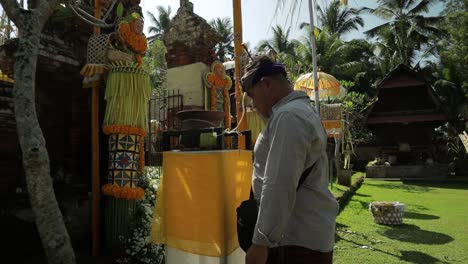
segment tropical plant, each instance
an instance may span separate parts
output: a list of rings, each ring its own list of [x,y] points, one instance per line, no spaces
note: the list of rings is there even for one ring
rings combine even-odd
[[[215,47],[216,51],[215,52],[217,56],[218,60],[222,61],[231,60],[234,54],[234,48],[233,46],[234,36],[232,23],[230,18],[226,17],[227,18],[217,18],[210,21],[210,24],[217,33],[222,37],[222,41]]]
[[[437,63],[429,63],[422,69],[425,74],[426,78],[431,80],[435,89],[441,100],[449,119],[448,131],[451,137],[455,137],[463,131],[468,129],[466,122],[468,118],[468,69],[466,65],[468,64],[468,45],[466,41],[468,37],[468,13],[465,11],[468,7],[468,0],[449,0],[443,12],[446,16],[444,21],[440,27],[447,32],[447,36],[438,43],[437,48],[440,55],[440,61]]]
[[[349,32],[357,29],[364,26],[364,20],[359,15],[360,11],[354,8],[343,7],[339,0],[333,0],[330,4],[325,6],[324,9],[317,4],[318,18],[321,23],[321,27],[326,29],[331,34],[336,34],[340,36]],[[306,26],[310,26],[310,23],[302,23],[300,26],[301,29]]]
[[[167,70],[166,55],[167,51],[162,40],[154,40],[149,46],[148,51],[146,55],[143,59],[143,65],[149,72],[153,88],[152,94],[157,94],[155,95],[161,96],[165,95],[167,91],[167,81],[166,83]]]
[[[159,39],[163,34],[169,30],[171,23],[171,13],[172,11],[170,6],[168,6],[166,10],[163,6],[158,6],[157,5],[156,10],[158,13],[157,17],[152,13],[148,11],[146,16],[148,16],[150,21],[150,25],[148,29],[150,36],[147,38],[150,43],[157,39]]]
[[[349,49],[354,49],[355,46],[343,41],[336,35],[329,34],[327,30],[325,29],[320,32],[316,38],[317,56],[317,62],[319,70],[331,74],[341,80],[353,80],[356,74],[363,71],[365,69],[364,64],[359,56],[354,57],[350,56],[343,57],[342,55],[345,53],[353,54]],[[306,72],[312,71],[312,54],[310,42],[310,29],[308,29],[307,33],[301,40],[300,44],[297,45],[296,52],[297,60],[295,65],[291,65],[295,68],[303,70]],[[356,55],[360,53],[357,51]]]
[[[369,96],[365,94],[354,92],[349,92],[342,98],[336,101],[342,103],[344,115],[346,120],[349,131],[352,136],[352,140],[353,144],[360,142],[369,141],[373,139],[373,135],[366,127],[365,120],[366,122],[366,111],[368,111],[369,107],[376,102],[377,98]]]
[[[264,51],[268,49],[273,49],[277,53],[284,53],[290,55],[295,55],[295,49],[298,43],[295,39],[291,41],[289,37],[290,33],[290,28],[284,30],[281,26],[277,25],[274,27],[272,27],[273,34],[272,38],[268,40],[264,40],[260,42],[257,48],[257,51]]]
[[[127,264],[140,264],[153,263],[157,264],[164,263],[165,251],[163,246],[154,244],[151,242],[150,235],[152,220],[152,216],[156,200],[156,194],[159,183],[160,175],[158,168],[152,167],[146,167],[145,172],[139,180],[137,185],[145,190],[145,195],[144,199],[138,201],[132,223],[133,229],[129,237],[125,237],[121,238],[124,246],[126,248],[125,255],[118,259],[116,263]]]
[[[451,79],[448,80],[460,85],[468,96],[468,44],[466,40],[468,39],[468,11],[468,0],[453,0],[448,2],[447,6],[443,13],[447,14],[442,27],[447,33],[447,37],[440,42],[438,47],[442,64]]]
[[[422,0],[418,1],[412,0],[378,0],[379,7],[373,9],[366,7],[361,9],[361,12],[368,13],[388,21],[365,32],[369,38],[376,38],[377,42],[377,52],[379,52],[379,56],[384,58],[384,62],[392,68],[398,64],[402,63],[410,66],[414,63],[417,56],[417,52],[423,52],[423,54],[428,54],[432,53],[437,42],[444,33],[438,26],[444,17],[439,16],[429,17],[423,15],[428,11],[430,6],[438,0]]]

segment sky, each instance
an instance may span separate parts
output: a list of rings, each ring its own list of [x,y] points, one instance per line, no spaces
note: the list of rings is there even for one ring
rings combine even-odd
[[[275,16],[276,1],[270,0],[242,0],[243,41],[249,43],[250,47],[254,47],[262,40],[269,39],[272,34],[271,26],[279,25],[285,28],[290,27],[290,38],[300,39],[304,35],[304,31],[299,29],[299,24],[303,22],[309,22],[308,1],[304,0],[296,9],[293,20],[288,16],[290,4],[293,0],[286,0],[285,7]],[[228,17],[232,19],[233,10],[232,5],[232,0],[190,0],[194,5],[194,12],[208,21],[218,17]],[[173,16],[179,7],[180,0],[141,0],[141,6],[145,15],[147,10],[157,15],[156,6],[160,5],[166,7],[171,6]],[[362,15],[365,24],[363,29],[357,31],[353,31],[343,36],[344,41],[359,38],[365,38],[363,32],[367,30],[383,23],[383,21],[371,15]],[[348,6],[356,8],[365,7],[369,7],[373,8],[377,7],[376,1],[370,0],[348,0]],[[443,10],[443,4],[439,3],[431,7],[428,15],[433,16],[437,15]],[[331,0],[316,0],[319,5],[323,6]],[[147,28],[148,24],[144,26]]]

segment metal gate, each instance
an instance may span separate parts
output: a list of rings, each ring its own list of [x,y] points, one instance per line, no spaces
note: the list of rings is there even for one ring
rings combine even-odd
[[[145,155],[146,156],[145,163],[146,166],[151,166],[162,167],[162,156],[163,146],[162,137],[163,131],[180,129],[181,124],[176,115],[179,111],[183,110],[183,97],[179,91],[169,91],[167,95],[159,96],[155,95],[151,97],[149,104],[149,111],[148,109],[149,119],[148,134],[146,142]]]

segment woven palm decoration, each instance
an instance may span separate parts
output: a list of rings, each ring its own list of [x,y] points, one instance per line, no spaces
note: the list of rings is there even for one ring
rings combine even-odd
[[[121,125],[137,127],[142,129],[147,130],[148,122],[147,106],[150,98],[151,90],[151,84],[149,74],[143,69],[135,64],[117,63],[110,66],[105,94],[105,98],[107,105],[105,113],[104,126],[113,125]]]
[[[148,123],[148,117],[147,108],[150,97],[151,89],[151,83],[148,73],[135,63],[118,62],[110,65],[108,75],[105,96],[107,102],[105,114],[103,132],[109,136],[109,153],[108,182],[103,188],[104,194],[119,198],[134,199],[144,198],[144,191],[136,185],[137,179],[144,167],[144,141],[143,139],[146,134]]]
[[[100,35],[92,34],[88,42],[87,51],[87,62],[80,72],[81,75],[84,76],[83,85],[84,88],[89,88],[95,85],[100,82],[102,74],[106,72],[106,64],[108,63],[107,56],[107,52],[109,44],[109,36],[111,35],[105,34]]]

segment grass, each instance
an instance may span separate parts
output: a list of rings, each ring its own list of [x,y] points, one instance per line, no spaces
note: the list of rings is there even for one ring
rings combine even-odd
[[[422,263],[426,264],[437,263],[468,263],[468,196],[468,183],[452,184],[429,184],[376,181],[367,179],[338,217],[337,222],[337,232],[334,259],[334,263],[338,264],[345,263]],[[403,225],[394,227],[375,224],[367,207],[371,201],[398,201],[406,204],[406,211]]]
[[[339,184],[335,181],[331,187],[329,184],[329,188],[335,197],[339,197],[343,195],[343,193],[349,189],[349,187],[348,186],[344,186]],[[360,177],[365,176],[365,173],[359,172],[357,172],[353,174],[351,178],[351,185],[354,185]]]

